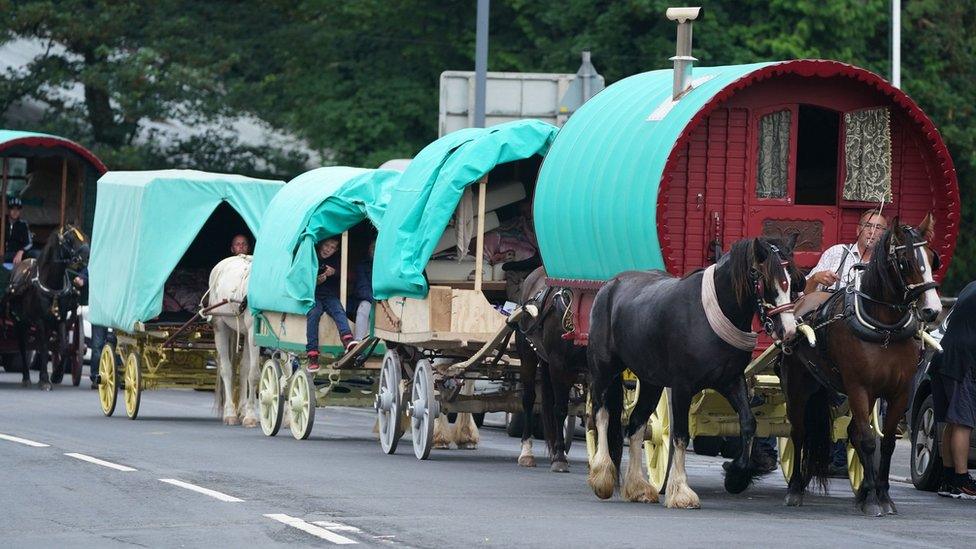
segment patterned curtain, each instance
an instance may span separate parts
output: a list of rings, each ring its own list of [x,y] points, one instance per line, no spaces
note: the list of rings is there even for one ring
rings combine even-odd
[[[876,202],[883,200],[892,201],[891,182],[891,152],[890,113],[887,108],[876,108],[845,113],[845,141],[846,175],[842,197],[847,200]]]
[[[759,146],[756,194],[758,198],[784,198],[787,193],[788,171],[788,163],[790,147],[789,142],[792,116],[790,110],[782,110],[765,115],[760,119],[759,130]]]

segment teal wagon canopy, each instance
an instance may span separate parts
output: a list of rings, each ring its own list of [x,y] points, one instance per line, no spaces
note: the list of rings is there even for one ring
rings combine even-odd
[[[486,128],[469,128],[450,133],[427,146],[414,158],[396,183],[376,241],[373,272],[373,288],[376,299],[387,299],[394,296],[421,298],[427,296],[428,286],[423,274],[430,257],[457,207],[465,188],[479,180],[497,165],[546,154],[558,130],[555,126],[536,120],[520,120]]]
[[[254,234],[258,234],[263,213],[275,195],[284,185],[281,181],[257,179],[238,175],[218,174],[189,170],[164,170],[158,171],[108,172],[99,180],[89,269],[91,285],[90,294],[91,323],[132,331],[138,322],[145,322],[159,315],[162,310],[164,284],[215,209],[224,202],[235,210]]]
[[[324,238],[340,234],[367,219],[375,226],[379,225],[390,198],[392,187],[400,175],[398,171],[343,167],[324,167],[307,172],[290,181],[272,201],[267,210],[257,240],[249,285],[248,303],[252,309],[300,314],[305,314],[314,305],[314,283],[318,262],[315,251],[315,243]]]

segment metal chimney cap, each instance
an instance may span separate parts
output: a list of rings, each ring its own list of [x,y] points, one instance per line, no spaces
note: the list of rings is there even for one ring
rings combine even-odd
[[[666,9],[666,16],[669,20],[676,21],[680,23],[685,23],[689,21],[693,21],[700,17],[702,12],[703,8],[699,7],[675,7]]]

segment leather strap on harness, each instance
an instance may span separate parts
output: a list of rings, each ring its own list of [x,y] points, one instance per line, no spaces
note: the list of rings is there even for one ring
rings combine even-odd
[[[701,294],[703,307],[709,324],[716,335],[725,342],[737,349],[750,352],[755,349],[759,335],[755,332],[745,332],[738,329],[722,312],[715,293],[714,279],[715,265],[712,265],[705,269],[703,273]]]

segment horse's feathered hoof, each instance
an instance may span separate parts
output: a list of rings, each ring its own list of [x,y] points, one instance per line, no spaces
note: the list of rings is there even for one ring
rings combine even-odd
[[[258,426],[259,422],[256,418],[250,417],[246,417],[242,423],[243,427],[248,428],[253,428]]]
[[[898,513],[896,508],[893,502],[889,500],[889,501],[882,502],[881,507],[883,512],[888,515],[897,515]]]
[[[240,419],[236,416],[225,416],[223,419],[223,424],[230,426],[235,426],[240,424]]]
[[[553,461],[550,467],[550,471],[556,473],[569,473],[569,466],[568,462],[562,461]]]
[[[803,494],[793,493],[788,493],[785,500],[785,505],[792,507],[798,507],[803,505]]]
[[[44,382],[40,383],[40,389],[43,391],[51,391],[52,389],[52,384],[49,382]]]
[[[30,387],[31,383],[31,381],[27,379],[25,379],[21,381],[21,386],[22,388],[26,388]]]
[[[469,450],[476,450],[479,443],[475,442],[466,442],[464,443],[458,444],[458,448],[460,449]]]
[[[530,455],[523,455],[518,458],[518,465],[522,467],[536,467],[536,461],[533,455],[529,454]]]
[[[723,468],[725,472],[724,486],[727,492],[733,494],[738,494],[745,490],[752,484],[754,480],[762,476],[762,472],[749,468],[744,469],[737,467],[735,461],[723,463]]]

